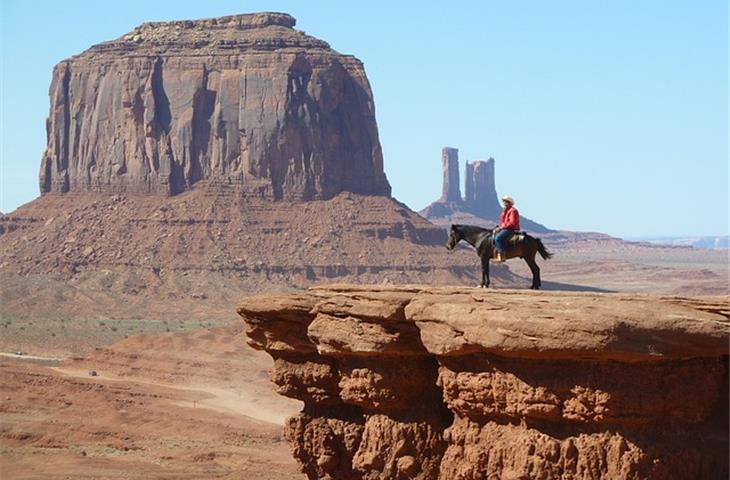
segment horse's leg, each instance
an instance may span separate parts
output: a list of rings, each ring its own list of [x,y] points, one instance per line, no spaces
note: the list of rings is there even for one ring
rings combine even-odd
[[[488,288],[490,283],[489,272],[489,263],[490,257],[486,252],[481,256],[482,270],[482,280],[481,287]]]
[[[533,277],[532,282],[531,289],[538,289],[541,287],[540,272],[539,267],[535,261],[535,255],[533,251],[532,254],[527,254],[524,258],[532,273]]]
[[[532,252],[531,257],[532,261],[535,266],[536,278],[537,289],[540,289],[542,285],[541,282],[541,271],[536,261],[535,260],[537,257],[537,247],[533,249],[532,248]]]

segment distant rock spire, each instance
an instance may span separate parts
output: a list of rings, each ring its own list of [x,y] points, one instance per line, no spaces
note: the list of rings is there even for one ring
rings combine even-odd
[[[459,182],[458,148],[443,147],[442,152],[443,186],[441,197],[420,211],[421,215],[433,222],[440,225],[452,223],[468,223],[491,227],[498,223],[502,209],[496,190],[495,171],[495,159],[490,157],[487,161],[479,160],[466,163],[465,170],[464,187],[465,199],[461,198]],[[545,226],[521,215],[521,225],[525,230],[535,233],[552,231]]]
[[[460,188],[459,170],[458,157],[458,148],[443,147],[442,152],[443,184],[442,195],[440,201],[445,202],[462,202]]]
[[[495,180],[495,160],[491,157],[486,161],[481,161],[467,162],[466,167],[466,175],[465,184],[466,196],[465,201],[470,209],[479,215],[488,218],[498,218],[501,209],[496,191]]]
[[[467,161],[465,167],[465,203],[469,204],[473,203],[475,199],[474,168],[474,164],[472,161],[471,163]]]

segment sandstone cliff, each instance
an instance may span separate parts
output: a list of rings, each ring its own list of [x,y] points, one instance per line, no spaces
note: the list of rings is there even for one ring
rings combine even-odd
[[[361,62],[354,57],[337,53],[326,43],[293,29],[296,20],[287,14],[263,13],[201,20],[145,23],[118,39],[94,46],[82,53],[56,65],[50,90],[51,107],[47,125],[47,146],[40,167],[40,192],[115,192],[177,194],[198,185],[214,190],[235,188],[248,195],[277,199],[327,199],[342,191],[388,196],[391,190],[384,173],[371,90]]]
[[[488,292],[470,289],[405,287],[380,288],[334,286],[311,289],[303,294],[258,296],[246,299],[237,310],[248,326],[249,344],[270,353],[276,361],[270,375],[280,394],[305,401],[304,410],[286,423],[286,433],[296,458],[309,478],[339,479],[720,479],[728,476],[728,318],[730,307],[727,297],[687,298],[606,294],[530,293],[512,291]]]
[[[458,149],[454,148],[446,147],[442,149],[442,172],[443,176],[442,195],[439,201],[444,202],[461,202],[461,196],[459,175],[458,162]]]
[[[493,158],[490,158],[486,161],[479,161],[467,162],[465,168],[465,197],[464,201],[471,211],[483,218],[487,218],[498,219],[502,209],[500,202],[497,196],[495,182],[495,162]]]

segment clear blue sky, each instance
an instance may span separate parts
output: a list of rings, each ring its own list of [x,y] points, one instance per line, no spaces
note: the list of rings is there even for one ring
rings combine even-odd
[[[598,231],[620,236],[728,234],[728,12],[725,0],[504,1],[442,2],[197,1],[62,1],[2,0],[2,190],[0,210],[6,213],[38,196],[37,173],[45,143],[45,120],[49,110],[48,89],[54,64],[97,43],[120,36],[144,21],[200,18],[258,11],[284,11],[297,17],[297,28],[329,42],[336,50],[357,56],[364,62],[374,93],[385,166],[395,197],[418,211],[440,195],[441,182],[440,151],[443,146],[459,147],[461,161],[495,157],[498,194],[512,194],[523,214],[553,228]]]

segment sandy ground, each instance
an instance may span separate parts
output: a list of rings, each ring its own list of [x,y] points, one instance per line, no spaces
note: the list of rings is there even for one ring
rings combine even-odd
[[[688,248],[668,248],[644,247],[628,244],[620,245],[613,244],[605,246],[594,246],[584,249],[555,250],[553,260],[538,259],[546,289],[562,289],[559,284],[556,288],[551,283],[578,285],[599,290],[634,293],[655,293],[673,295],[718,295],[730,292],[730,263],[727,250],[699,250]],[[506,263],[513,273],[530,278],[530,270],[522,260],[512,259]]]
[[[50,367],[56,372],[66,377],[92,379],[99,382],[121,382],[132,383],[140,387],[153,389],[159,387],[163,387],[171,391],[179,391],[181,397],[179,401],[175,401],[174,404],[182,407],[207,409],[221,413],[246,416],[252,419],[276,425],[283,425],[287,417],[286,413],[269,403],[265,402],[266,398],[261,398],[251,389],[242,388],[236,389],[218,387],[206,384],[195,384],[183,386],[167,385],[152,381],[148,381],[143,378],[126,378],[107,373],[103,375],[98,374],[91,376],[90,371],[60,367]]]
[[[300,409],[299,403],[277,396],[268,383],[266,372],[270,364],[269,357],[245,346],[237,327],[152,335],[136,335],[109,348],[100,348],[87,356],[69,358],[56,367],[57,359],[9,353],[0,357],[0,412],[2,419],[0,430],[0,479],[128,478],[165,479],[187,478],[274,479],[302,478],[282,436],[283,420]]]

